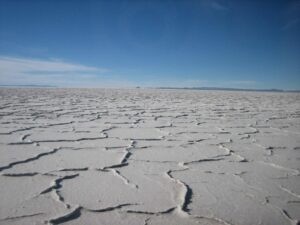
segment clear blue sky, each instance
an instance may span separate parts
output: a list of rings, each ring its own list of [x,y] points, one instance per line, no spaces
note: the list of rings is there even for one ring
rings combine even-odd
[[[300,1],[252,0],[179,0],[127,1],[105,0],[101,1],[77,0],[0,0],[0,84],[46,84],[64,86],[89,86],[93,87],[110,86],[212,86],[252,88],[269,88],[300,89]]]

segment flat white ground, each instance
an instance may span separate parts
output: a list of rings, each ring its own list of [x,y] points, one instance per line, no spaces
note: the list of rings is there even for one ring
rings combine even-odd
[[[300,93],[275,93],[166,90],[68,89],[15,89],[1,88],[0,95],[0,225],[40,224],[113,225],[119,224],[138,225],[172,225],[219,224],[249,225],[258,224],[269,225],[300,224]]]

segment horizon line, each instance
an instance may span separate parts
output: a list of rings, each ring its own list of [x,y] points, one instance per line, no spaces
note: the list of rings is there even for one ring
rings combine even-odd
[[[178,89],[179,90],[205,90],[226,91],[250,91],[257,92],[261,91],[262,92],[300,92],[300,89],[289,89],[267,88],[246,88],[224,87],[205,86],[199,87],[188,87],[156,86],[143,86],[135,85],[137,86],[117,87],[110,86],[104,87],[91,87],[77,86],[79,87],[73,86],[65,86],[51,85],[29,84],[0,84],[0,87],[6,87],[27,88],[64,88],[73,89],[71,88],[78,89],[106,89],[104,88],[113,89],[151,89],[174,90]]]

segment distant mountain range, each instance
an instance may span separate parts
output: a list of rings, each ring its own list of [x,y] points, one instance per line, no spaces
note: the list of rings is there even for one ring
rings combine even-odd
[[[47,85],[33,85],[35,84],[29,85],[1,85],[0,83],[0,87],[55,87],[57,86]]]
[[[169,89],[188,90],[205,90],[224,91],[240,91],[259,92],[300,92],[300,90],[293,90],[273,89],[255,89],[233,88],[213,87],[151,87],[154,89]],[[36,88],[55,88],[58,86],[48,85],[36,85],[32,84],[26,85],[1,85],[0,83],[0,87],[26,87],[31,88],[29,87]],[[139,86],[135,88],[140,88]],[[64,88],[62,87],[61,87],[59,88]]]
[[[181,87],[159,87],[156,89],[173,89],[190,90],[207,90],[224,91],[245,91],[262,92],[300,92],[300,90],[292,90],[274,89],[251,89],[235,88],[231,88],[213,87],[185,87],[179,88]]]

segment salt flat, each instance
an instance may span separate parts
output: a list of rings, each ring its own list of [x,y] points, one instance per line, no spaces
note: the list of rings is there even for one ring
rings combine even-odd
[[[300,224],[300,93],[276,93],[133,89],[16,89],[1,88],[0,93],[0,225],[51,224],[78,224],[113,225],[117,224],[140,225],[176,225],[215,224],[249,225],[258,224],[269,225]]]

